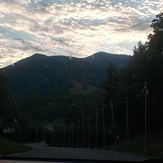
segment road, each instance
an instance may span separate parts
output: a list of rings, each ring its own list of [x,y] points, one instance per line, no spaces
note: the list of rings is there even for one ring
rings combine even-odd
[[[124,153],[116,151],[112,151],[96,149],[80,148],[68,148],[52,147],[48,147],[43,143],[37,143],[35,144],[27,144],[32,147],[33,147],[33,150],[28,152],[18,154],[10,155],[13,157],[19,157],[40,158],[47,158],[66,159],[76,159],[95,160],[115,160],[120,161],[118,160],[125,161],[143,161],[147,159],[141,157],[126,153]]]

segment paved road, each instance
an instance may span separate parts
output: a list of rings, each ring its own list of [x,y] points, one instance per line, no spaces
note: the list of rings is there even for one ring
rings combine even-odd
[[[81,159],[105,160],[113,160],[132,161],[143,161],[147,159],[141,157],[125,153],[114,151],[102,150],[96,149],[78,148],[66,148],[52,147],[48,147],[43,143],[39,144],[27,144],[35,148],[31,151],[23,153],[11,155],[13,157],[21,157],[40,158],[55,158],[62,159],[60,158],[67,159]]]

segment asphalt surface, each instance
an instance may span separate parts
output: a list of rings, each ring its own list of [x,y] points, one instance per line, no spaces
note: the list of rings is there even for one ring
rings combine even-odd
[[[24,158],[22,157],[31,158],[46,158],[65,159],[71,159],[90,160],[106,160],[104,161],[111,160],[115,160],[120,161],[118,160],[125,161],[135,161],[139,162],[146,160],[146,158],[141,157],[126,153],[115,151],[102,150],[98,149],[79,148],[69,148],[51,147],[47,147],[45,143],[38,143],[34,144],[27,144],[32,147],[33,147],[33,150],[28,152],[15,154],[11,155],[13,157],[19,157]]]

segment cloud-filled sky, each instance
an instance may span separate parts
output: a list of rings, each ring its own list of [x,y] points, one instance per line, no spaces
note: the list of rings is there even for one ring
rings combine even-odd
[[[0,0],[0,68],[32,55],[35,53],[40,53],[48,55],[62,55],[80,57],[84,57],[92,54],[101,51],[117,54],[125,54],[132,55],[133,46],[134,47],[140,39],[142,42],[146,41],[148,34],[153,31],[150,27],[151,22],[155,17],[158,14],[163,10],[163,0]]]

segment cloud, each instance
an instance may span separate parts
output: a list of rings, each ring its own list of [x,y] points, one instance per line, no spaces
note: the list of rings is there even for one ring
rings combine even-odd
[[[104,51],[112,53],[121,53],[132,54],[133,45],[136,45],[139,40],[145,41],[149,33],[152,29],[149,27],[152,19],[160,12],[163,7],[163,4],[161,0],[154,0],[156,1],[147,0],[142,1],[132,0],[59,0],[1,0],[0,13],[0,35],[1,43],[0,41],[1,64],[2,66],[38,52],[50,55],[72,55],[82,57],[100,51]]]

